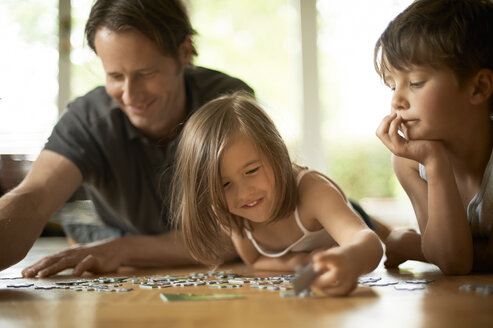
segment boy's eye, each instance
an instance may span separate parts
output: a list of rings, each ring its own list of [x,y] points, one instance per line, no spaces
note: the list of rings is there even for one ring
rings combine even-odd
[[[388,83],[385,83],[386,86],[390,89],[392,90],[390,91],[395,91],[395,86]]]
[[[417,82],[410,82],[410,86],[413,87],[419,87],[423,86],[425,82],[424,81],[421,81]]]

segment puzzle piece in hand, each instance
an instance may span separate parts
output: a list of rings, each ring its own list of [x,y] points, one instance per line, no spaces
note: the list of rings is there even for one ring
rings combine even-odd
[[[309,263],[309,264],[302,268],[298,268],[296,271],[296,277],[292,282],[294,294],[299,295],[303,292],[310,292],[310,286],[313,280],[321,271],[313,271],[313,263]]]

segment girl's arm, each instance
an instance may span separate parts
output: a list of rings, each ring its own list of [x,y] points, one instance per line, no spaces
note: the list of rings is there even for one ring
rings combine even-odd
[[[338,187],[317,175],[309,175],[302,182],[300,189],[301,205],[300,212],[303,212],[302,217],[315,218],[328,232],[340,246],[317,253],[313,258],[315,270],[321,270],[322,274],[315,279],[314,285],[329,295],[346,295],[356,286],[357,278],[362,274],[370,272],[378,266],[383,253],[382,246],[378,237],[349,206],[347,200]]]
[[[295,253],[289,252],[283,256],[275,258],[267,257],[259,253],[252,243],[246,236],[242,237],[236,232],[232,232],[232,241],[239,255],[245,263],[256,270],[275,271],[294,271],[299,265],[303,266],[309,263],[311,259],[311,253],[303,252]]]
[[[410,199],[415,211],[421,233],[421,246],[424,257],[430,262],[438,266],[445,274],[463,274],[471,271],[473,260],[473,243],[465,209],[455,181],[454,173],[445,154],[441,154],[439,147],[437,147],[436,156],[425,165],[428,183],[421,179],[417,162],[401,157],[394,157],[393,164],[396,175]]]

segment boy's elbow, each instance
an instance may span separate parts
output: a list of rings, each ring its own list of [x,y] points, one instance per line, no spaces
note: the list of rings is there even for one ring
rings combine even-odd
[[[423,253],[425,257],[429,262],[438,266],[441,271],[446,275],[463,275],[468,274],[472,271],[473,263],[472,255],[468,256],[459,252],[450,252],[438,254],[429,252],[426,252],[426,248],[423,246]]]
[[[445,275],[465,275],[470,273],[472,269],[472,262],[471,264],[463,263],[445,263],[441,264],[436,264]]]

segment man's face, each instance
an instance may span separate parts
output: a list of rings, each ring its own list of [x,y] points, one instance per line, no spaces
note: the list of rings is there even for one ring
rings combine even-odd
[[[106,89],[109,94],[127,116],[132,124],[150,138],[156,139],[167,137],[169,132],[185,116],[185,88],[183,75],[181,67],[190,64],[190,57],[182,54],[178,61],[174,58],[163,54],[155,43],[138,31],[133,29],[121,32],[114,32],[102,26],[95,35],[95,49],[101,60],[106,76]]]

